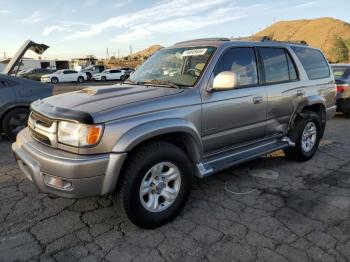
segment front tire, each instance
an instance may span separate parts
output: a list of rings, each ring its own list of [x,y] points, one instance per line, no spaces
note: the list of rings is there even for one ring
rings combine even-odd
[[[302,116],[298,118],[293,129],[290,131],[289,136],[291,140],[295,143],[295,147],[289,149],[285,151],[286,155],[291,158],[300,162],[306,161],[312,158],[316,152],[318,148],[322,134],[322,124],[319,116],[315,112],[309,111],[303,111]]]
[[[102,76],[101,79],[101,81],[107,81],[107,78],[104,76]]]
[[[115,202],[121,213],[133,223],[139,227],[147,229],[155,228],[167,223],[174,219],[182,209],[187,201],[191,191],[193,166],[186,155],[181,149],[174,145],[166,142],[156,142],[142,147],[132,154],[127,162],[118,188],[114,196]]]
[[[58,84],[59,82],[58,78],[57,77],[53,77],[51,80],[51,83],[54,84]]]
[[[18,133],[20,131],[27,126],[28,119],[30,111],[26,108],[17,108],[8,112],[4,117],[2,123],[2,129],[5,134],[9,139],[14,140],[15,140]]]
[[[125,76],[121,76],[120,79],[122,81],[126,80],[125,79]]]

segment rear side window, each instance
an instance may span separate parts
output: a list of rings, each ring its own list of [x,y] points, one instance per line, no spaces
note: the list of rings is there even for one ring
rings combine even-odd
[[[238,77],[238,83],[240,87],[256,85],[258,84],[258,80],[257,67],[255,53],[253,48],[231,48],[225,52],[218,62],[214,71],[214,76],[215,76],[222,72],[227,71],[232,71],[236,73]]]
[[[297,56],[301,62],[307,74],[309,79],[312,80],[324,78],[328,78],[330,76],[330,72],[328,64],[325,58],[322,53],[318,50],[312,49],[311,48],[299,47],[294,46],[292,48]]]
[[[271,84],[276,83],[290,81],[289,66],[286,53],[284,49],[280,48],[260,48],[265,74],[266,82],[267,84]]]

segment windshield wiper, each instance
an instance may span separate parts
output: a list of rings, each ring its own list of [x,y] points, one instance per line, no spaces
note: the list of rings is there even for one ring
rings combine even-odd
[[[180,89],[182,86],[173,82],[168,80],[163,80],[153,79],[151,80],[146,80],[139,84],[141,84],[147,86],[165,86]]]

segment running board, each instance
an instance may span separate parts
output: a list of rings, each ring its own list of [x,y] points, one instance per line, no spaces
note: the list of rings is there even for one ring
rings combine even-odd
[[[269,140],[262,143],[252,145],[244,148],[234,149],[230,151],[214,155],[207,158],[202,162],[196,165],[197,167],[197,172],[196,177],[203,178],[209,176],[215,173],[228,168],[239,164],[248,161],[255,159],[263,155],[282,149],[296,145],[287,137],[282,138]]]

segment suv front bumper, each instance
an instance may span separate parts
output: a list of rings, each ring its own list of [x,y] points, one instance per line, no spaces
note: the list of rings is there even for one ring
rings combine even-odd
[[[88,155],[79,155],[48,147],[38,142],[31,137],[27,127],[19,133],[16,142],[12,144],[12,148],[14,155],[21,170],[29,180],[33,182],[41,192],[69,198],[76,198],[87,197],[106,194],[114,191],[116,186],[119,174],[126,155],[127,154],[110,154]],[[64,188],[51,183],[57,180],[59,185],[64,184],[71,186]]]

